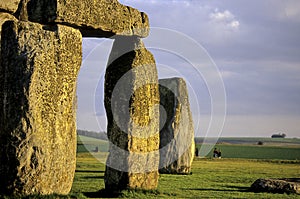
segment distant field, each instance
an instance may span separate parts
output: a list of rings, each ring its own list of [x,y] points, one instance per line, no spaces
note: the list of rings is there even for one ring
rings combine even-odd
[[[270,146],[248,145],[234,145],[222,144],[218,144],[214,146],[216,147],[216,148],[221,150],[223,159],[224,158],[234,158],[255,159],[268,159],[289,160],[300,160],[300,145],[299,147],[293,146]],[[212,151],[205,157],[212,157]],[[203,145],[197,145],[199,149]]]
[[[98,151],[101,152],[108,152],[108,143],[107,141],[93,138],[84,136],[77,136],[77,153],[91,152],[97,148],[95,147],[98,147]]]
[[[216,143],[215,147],[221,150],[222,153],[222,157],[227,158],[234,158],[257,159],[269,159],[292,160],[300,160],[300,139],[290,138],[249,138],[220,138],[216,141],[215,139],[211,138],[207,138],[205,142],[209,144]],[[203,138],[196,138],[197,145],[198,149],[207,144],[203,144]],[[212,157],[212,151],[205,157]]]
[[[259,143],[257,142],[262,142],[264,146],[265,145],[295,145],[300,147],[300,139],[298,138],[273,138],[255,137],[221,137],[217,139],[217,143],[228,144],[241,144],[252,145],[256,145]],[[205,138],[205,144],[206,143],[215,143],[216,139],[216,138]],[[195,139],[196,143],[200,144],[203,143],[204,139],[204,138],[198,137],[196,138]]]
[[[222,151],[222,158],[233,158],[256,159],[269,159],[292,160],[300,160],[300,139],[295,139],[281,138],[277,139],[267,138],[220,138],[215,146]],[[88,137],[84,136],[78,136],[78,143],[77,152],[80,153],[88,152],[92,152],[98,147],[98,152],[108,152],[108,142],[103,140]],[[206,156],[207,157],[212,157],[212,151]],[[201,138],[195,138],[198,143],[201,141]],[[202,144],[197,144],[197,148],[201,148]],[[263,142],[263,145],[258,145],[258,141]],[[208,139],[208,143],[213,141]]]

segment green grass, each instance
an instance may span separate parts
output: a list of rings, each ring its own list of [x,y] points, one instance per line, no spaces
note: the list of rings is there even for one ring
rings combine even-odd
[[[222,157],[227,158],[235,158],[256,159],[269,159],[296,160],[300,160],[300,146],[296,147],[297,146],[290,146],[286,145],[278,146],[268,145],[264,146],[254,145],[243,145],[221,144],[217,144],[215,147],[218,149],[220,149],[222,153]],[[212,157],[212,151],[206,156],[207,157]],[[196,145],[199,149],[202,145]]]
[[[83,136],[78,136],[77,139],[77,153],[78,153],[92,152],[97,147],[100,152],[107,152],[108,150],[108,141],[103,140],[89,137]]]
[[[139,190],[135,191],[131,190],[122,192],[118,197],[129,198],[276,198],[300,198],[300,195],[291,194],[291,195],[282,194],[260,193],[249,192],[248,189],[253,182],[259,178],[279,178],[300,177],[300,161],[274,161],[235,159],[205,159],[197,158],[193,164],[192,175],[160,175],[158,190],[146,191]],[[98,191],[104,189],[104,176],[105,166],[97,161],[94,157],[87,153],[81,153],[78,157],[76,173],[72,191],[73,196],[82,194],[86,197],[98,198],[107,197],[107,193]]]
[[[287,160],[267,160],[230,159],[224,158],[220,159],[202,158],[196,158],[193,164],[192,175],[168,175],[166,174],[160,175],[158,189],[148,191],[138,190],[132,190],[124,191],[119,195],[114,195],[114,197],[125,198],[194,198],[253,198],[291,199],[296,198],[300,199],[300,195],[292,194],[253,193],[248,190],[251,184],[258,178],[294,178],[300,176],[300,160],[295,160],[291,161]],[[63,198],[108,198],[111,194],[104,191],[104,177],[105,165],[97,160],[91,153],[77,153],[77,166],[73,186],[70,195],[66,196],[53,195],[41,197],[46,199]],[[40,196],[30,196],[24,198],[40,198]]]

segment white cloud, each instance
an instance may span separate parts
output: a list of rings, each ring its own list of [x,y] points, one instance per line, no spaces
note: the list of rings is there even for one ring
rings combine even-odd
[[[238,29],[240,25],[239,21],[235,20],[233,21],[227,25],[230,25],[228,26],[234,29]]]
[[[223,11],[225,12],[220,12],[218,8],[216,8],[213,13],[210,13],[209,17],[213,23],[224,25],[227,27],[233,29],[238,29],[240,25],[240,22],[234,18],[237,18],[228,10]]]
[[[216,21],[222,21],[220,22],[224,21],[233,20],[234,18],[234,16],[230,11],[226,10],[223,12],[219,12],[218,8],[217,10],[216,8],[213,14],[212,12],[210,15],[210,18]]]

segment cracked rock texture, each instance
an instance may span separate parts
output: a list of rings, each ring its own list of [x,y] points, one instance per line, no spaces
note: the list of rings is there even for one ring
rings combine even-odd
[[[161,106],[160,111],[160,125],[163,127],[160,131],[160,162],[159,169],[160,173],[179,174],[190,174],[195,151],[194,134],[194,128],[192,114],[190,108],[187,86],[183,78],[172,78],[170,79],[159,79],[160,102]]]
[[[157,70],[153,56],[144,46],[140,39],[133,37],[117,37],[114,43],[110,56],[105,78],[105,104],[108,120],[107,132],[110,143],[110,150],[105,173],[105,188],[109,190],[116,190],[140,188],[143,189],[154,189],[157,187],[159,174],[158,173],[159,155],[158,151],[159,147],[159,94]]]
[[[17,11],[19,3],[22,1],[20,0],[1,0],[0,3],[0,12],[1,10],[3,11],[11,13],[15,13]]]
[[[250,190],[256,192],[261,192],[280,193],[285,193],[289,194],[293,193],[300,194],[300,178],[284,178],[282,179],[259,179],[257,180],[251,185]]]
[[[21,22],[8,20],[2,24],[1,39],[1,63],[0,72],[1,76],[0,101],[0,192],[10,194],[49,194],[53,193],[68,194],[72,185],[76,163],[76,104],[76,84],[78,71],[81,65],[81,35],[78,30],[60,25],[44,26],[29,22]]]
[[[154,58],[150,52],[146,50],[142,42],[139,38],[148,36],[149,30],[148,15],[133,8],[121,4],[116,0],[1,0],[0,5],[0,86],[0,194],[11,194],[68,194],[71,188],[75,171],[76,155],[76,87],[77,76],[81,63],[82,37],[107,37],[116,36],[106,75],[105,96],[105,103],[108,116],[108,133],[111,143],[107,169],[105,175],[105,188],[112,189],[136,188],[149,189],[156,188],[158,180],[159,149],[159,102],[158,79]],[[117,87],[114,94],[113,90],[123,75],[125,76]]]
[[[110,37],[114,35],[120,35],[146,37],[149,31],[149,26],[148,17],[145,13],[141,12],[136,9],[121,4],[116,0],[50,0],[25,0],[19,14],[20,20],[27,20],[43,24],[54,24],[52,23],[62,24],[79,29],[84,37]]]

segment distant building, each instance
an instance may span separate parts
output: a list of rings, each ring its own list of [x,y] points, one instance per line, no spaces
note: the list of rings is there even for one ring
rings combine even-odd
[[[283,134],[279,133],[278,134],[274,134],[270,137],[275,138],[285,138],[286,136],[286,134],[282,133]]]

